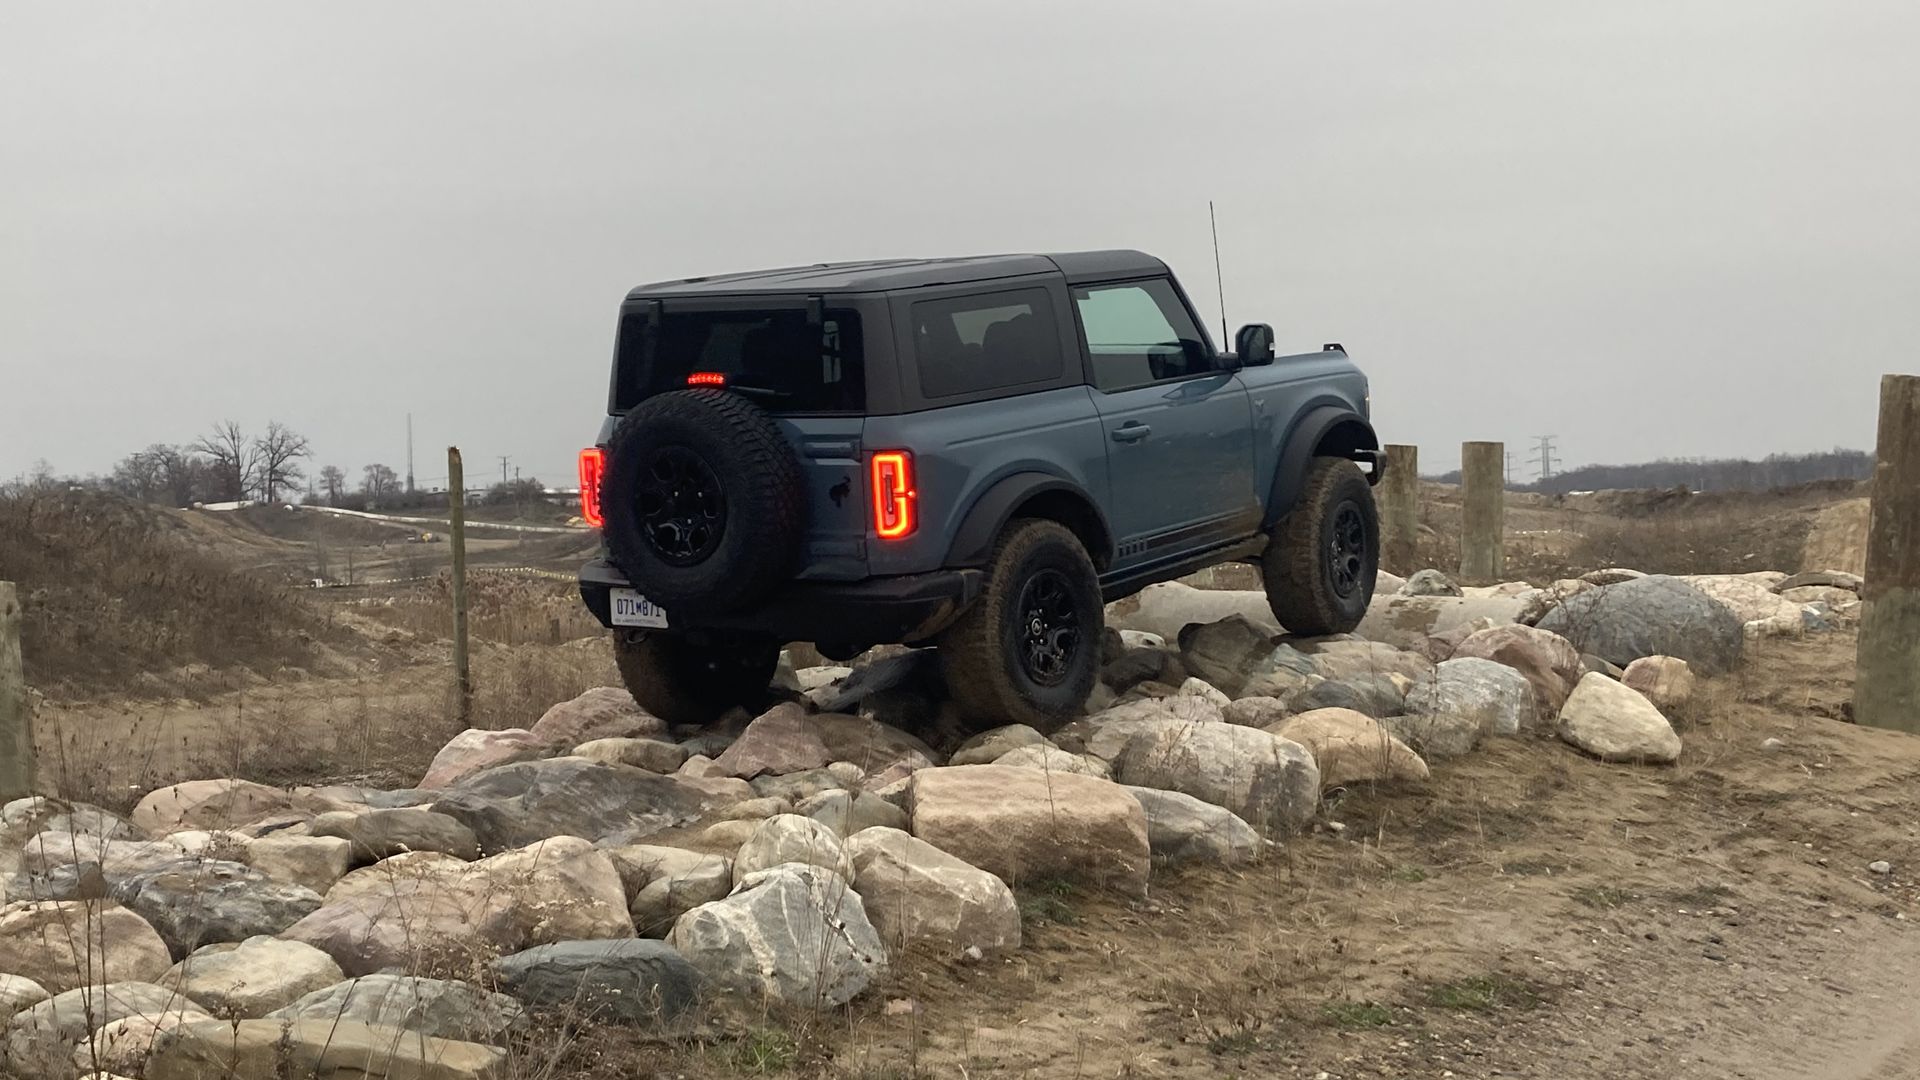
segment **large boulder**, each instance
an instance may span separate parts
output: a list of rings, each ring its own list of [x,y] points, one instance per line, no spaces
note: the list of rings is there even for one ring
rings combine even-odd
[[[1532,687],[1537,716],[1543,719],[1555,716],[1583,672],[1580,652],[1565,638],[1549,630],[1519,625],[1492,627],[1470,635],[1458,644],[1450,658],[1457,660],[1477,658],[1503,664],[1519,672]]]
[[[1729,608],[1742,623],[1779,619],[1783,621],[1797,621],[1801,615],[1801,605],[1779,594],[1777,584],[1787,578],[1781,572],[1760,572],[1750,574],[1726,575],[1686,575],[1679,579]]]
[[[1350,710],[1333,708],[1316,710],[1285,719],[1268,728],[1272,733],[1305,747],[1315,760],[1323,789],[1364,781],[1423,780],[1430,772],[1421,757],[1370,716]]]
[[[714,767],[720,774],[750,780],[763,774],[783,775],[821,768],[836,759],[800,704],[788,702],[776,706],[756,719],[714,760]]]
[[[1540,620],[1539,627],[1565,636],[1578,651],[1591,652],[1622,668],[1643,656],[1666,655],[1683,659],[1698,671],[1712,676],[1732,670],[1741,659],[1744,642],[1741,621],[1730,608],[1676,577],[1655,575],[1603,586],[1570,598]]]
[[[1145,813],[1119,784],[1084,775],[988,764],[921,770],[910,778],[907,797],[913,835],[1014,885],[1051,878],[1072,879],[1143,895],[1151,865]]]
[[[804,1007],[834,1007],[846,1003],[887,970],[888,956],[884,943],[865,914],[860,898],[843,877],[815,865],[785,864],[751,875],[728,898],[691,909],[677,921],[667,941],[717,988],[745,999],[749,1005],[769,1004]]]
[[[869,717],[831,713],[824,713],[806,718],[826,749],[829,762],[850,762],[868,773],[878,773],[899,764],[914,769],[930,767],[936,759],[936,753],[916,736]]]
[[[478,841],[471,829],[454,818],[421,807],[389,809],[374,809],[363,812],[337,811],[317,815],[308,825],[312,836],[341,838],[350,841],[354,862],[365,865],[408,851],[437,851],[465,859],[478,858]]]
[[[401,974],[376,974],[330,984],[307,993],[268,1014],[271,1019],[286,1021],[349,1021],[381,1026],[432,1037],[492,1043],[512,1031],[528,1028],[525,1010],[512,996],[487,990],[464,981],[427,978]]]
[[[1671,763],[1677,760],[1682,747],[1680,739],[1660,711],[1640,692],[1596,672],[1583,676],[1558,717],[1561,739],[1605,761]]]
[[[42,832],[32,837],[22,848],[24,872],[31,877],[49,877],[60,867],[90,864],[97,867],[102,878],[110,882],[176,862],[189,854],[185,848],[169,839],[150,841],[111,839],[89,834]]]
[[[639,841],[667,829],[691,823],[701,815],[701,800],[697,792],[671,778],[638,769],[569,757],[517,763],[488,770],[457,783],[432,805],[434,811],[456,818],[473,831],[483,851],[496,852],[523,847],[551,837],[571,836],[625,843]]]
[[[780,814],[762,821],[735,856],[732,875],[736,885],[751,874],[783,864],[805,864],[821,867],[850,882],[853,874],[852,865],[837,833],[821,822],[795,814]]]
[[[1097,758],[1070,753],[1051,745],[1021,747],[1010,751],[991,763],[1004,766],[1031,768],[1054,772],[1071,772],[1103,778],[1110,777],[1110,769],[1106,763]]]
[[[0,1029],[2,1029],[13,1014],[47,999],[51,996],[50,992],[33,979],[17,975],[0,973]]]
[[[282,936],[313,945],[332,956],[349,976],[395,968],[407,970],[470,970],[473,964],[499,954],[553,941],[631,937],[634,930],[621,877],[610,856],[579,837],[560,837],[469,864],[435,852],[399,856],[351,873],[334,886],[321,907],[286,930]]]
[[[823,824],[841,837],[849,837],[865,829],[876,827],[907,828],[908,820],[904,810],[868,791],[831,790],[816,793],[801,801],[795,808],[795,812]]]
[[[149,1057],[144,1080],[205,1080],[212,1077],[318,1077],[336,1080],[364,1077],[384,1077],[403,1080],[494,1080],[505,1076],[505,1052],[490,1046],[410,1034],[399,1029],[354,1021],[254,1019],[180,1025]]]
[[[209,942],[237,942],[251,937],[278,934],[322,906],[322,896],[302,886],[272,880],[246,865],[227,861],[186,859],[128,877],[112,886],[112,896],[155,928],[177,961]]]
[[[1668,656],[1641,657],[1627,666],[1619,678],[1623,684],[1641,693],[1665,715],[1670,716],[1683,709],[1691,702],[1697,681],[1686,661]]]
[[[988,764],[1014,749],[1026,746],[1053,746],[1052,742],[1037,730],[1023,723],[994,728],[975,735],[963,742],[950,757],[947,764],[951,765]]]
[[[1412,679],[1431,671],[1432,663],[1420,648],[1409,649],[1379,642],[1348,638],[1296,642],[1294,647],[1316,673],[1329,680],[1347,680],[1363,676],[1380,677],[1401,676]]]
[[[1270,635],[1281,633],[1264,592],[1259,590],[1202,590],[1177,582],[1152,584],[1133,596],[1106,606],[1106,625],[1122,631],[1140,631],[1153,634],[1167,642],[1176,641],[1185,627],[1191,624],[1212,624],[1232,616],[1240,616]]]
[[[637,933],[647,937],[664,937],[678,917],[695,906],[724,898],[733,888],[732,860],[727,857],[665,846],[629,845],[603,849],[615,865],[629,898],[629,910]]]
[[[234,828],[275,815],[314,810],[310,803],[282,790],[240,779],[210,779],[182,782],[153,790],[138,803],[132,813],[132,823],[149,835],[156,836],[182,829]]]
[[[1229,810],[1265,834],[1296,830],[1311,820],[1318,802],[1321,778],[1312,757],[1301,745],[1263,730],[1221,722],[1191,722],[1166,716],[1123,722],[1132,729],[1115,753],[1102,753],[1113,748],[1098,736],[1089,743],[1089,752],[1108,760],[1116,780],[1125,785],[1179,791]]]
[[[214,1016],[252,1018],[264,1016],[308,994],[341,981],[345,977],[339,966],[323,952],[301,942],[258,936],[235,943],[224,942],[202,946],[167,972],[159,982],[176,989]]]
[[[890,949],[925,943],[954,954],[973,946],[987,953],[1017,948],[1021,939],[1021,917],[1012,892],[1001,879],[896,828],[869,828],[848,839],[847,849],[854,868],[854,884],[866,914]]]
[[[1231,697],[1236,695],[1263,660],[1273,652],[1273,631],[1241,615],[1232,615],[1215,622],[1185,626],[1179,633],[1181,659],[1186,671]]]
[[[551,747],[572,747],[592,740],[617,737],[638,737],[663,734],[668,730],[665,722],[641,709],[628,691],[620,687],[605,686],[589,689],[571,700],[552,705],[530,729],[531,736]]]
[[[1534,687],[1520,671],[1495,661],[1476,657],[1456,657],[1436,665],[1434,671],[1418,680],[1407,692],[1405,713],[1421,715],[1459,714],[1474,717],[1479,730],[1486,734],[1510,736],[1535,725],[1539,718]]]
[[[159,1025],[168,1021],[212,1019],[192,1002],[174,990],[143,981],[118,981],[102,985],[88,985],[66,990],[15,1014],[7,1026],[4,1057],[7,1074],[38,1080],[73,1077],[80,1071],[74,1067],[75,1051],[97,1041],[92,1038],[108,1026],[124,1019],[145,1018]]]
[[[30,979],[52,994],[96,984],[130,981],[150,982],[162,976],[173,963],[165,942],[150,924],[133,912],[111,902],[91,900],[26,901],[0,908],[0,971]]]
[[[657,1023],[679,1016],[696,1002],[702,981],[699,972],[670,945],[656,939],[563,941],[539,946],[499,959],[494,969],[501,987],[519,1001],[537,1009],[562,1010],[584,1022]]]
[[[1141,806],[1147,817],[1150,848],[1153,860],[1170,866],[1197,862],[1233,866],[1257,860],[1265,846],[1257,831],[1229,810],[1179,792],[1132,786],[1125,789]]]
[[[629,766],[664,774],[672,774],[682,767],[689,756],[688,747],[662,738],[604,738],[589,741],[574,748],[572,755],[608,764]]]
[[[541,758],[551,750],[548,744],[528,730],[515,728],[499,730],[468,729],[455,736],[438,751],[418,785],[422,789],[435,790],[448,787],[478,773],[504,765]]]
[[[1461,588],[1442,572],[1436,569],[1429,568],[1417,571],[1408,578],[1397,591],[1397,595],[1412,596],[1438,596],[1459,597],[1463,595]]]
[[[277,881],[303,886],[322,894],[352,868],[352,842],[344,838],[338,837],[268,835],[251,840],[245,845],[244,862]]]
[[[1522,596],[1406,596],[1376,592],[1365,615],[1354,631],[1358,636],[1372,642],[1403,650],[1422,651],[1428,638],[1479,619],[1488,619],[1497,624],[1514,623],[1528,602]]]
[[[1320,682],[1293,696],[1287,703],[1292,710],[1302,712],[1331,708],[1338,708],[1356,711],[1375,718],[1399,715],[1409,711],[1406,695],[1390,676],[1377,674],[1352,674],[1336,680],[1331,679]]]

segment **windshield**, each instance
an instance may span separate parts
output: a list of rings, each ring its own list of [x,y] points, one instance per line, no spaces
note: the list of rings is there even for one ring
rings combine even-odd
[[[779,413],[859,413],[865,404],[859,315],[849,308],[826,308],[816,324],[803,307],[757,310],[663,311],[653,327],[645,308],[624,312],[618,334],[615,409],[622,412],[649,396],[688,386],[688,377],[696,372],[724,376],[728,387],[746,395],[769,411]]]

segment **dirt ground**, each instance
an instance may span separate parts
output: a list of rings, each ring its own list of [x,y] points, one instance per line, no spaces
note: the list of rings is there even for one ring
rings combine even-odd
[[[1850,694],[1851,635],[1761,645],[1744,673],[1709,684],[1675,768],[1601,764],[1552,739],[1496,740],[1475,755],[1438,764],[1430,782],[1414,788],[1349,790],[1332,802],[1328,822],[1250,873],[1162,874],[1147,902],[1130,904],[1056,888],[1024,891],[1030,937],[1018,954],[980,966],[909,957],[877,996],[822,1022],[814,1044],[799,1047],[791,1075],[972,1077],[1625,1077],[1874,1080],[1920,1077],[1920,937],[1912,923],[1920,880],[1915,834],[1920,786],[1920,740],[1838,721]],[[734,1057],[709,1075],[734,1075]]]

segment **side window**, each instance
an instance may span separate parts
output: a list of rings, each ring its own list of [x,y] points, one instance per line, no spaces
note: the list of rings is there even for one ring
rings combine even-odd
[[[1046,290],[1026,289],[977,296],[917,302],[911,308],[916,357],[922,394],[929,398],[945,397],[1058,379],[1066,369],[1054,313]]]
[[[1114,391],[1202,375],[1215,371],[1215,363],[1184,305],[1166,278],[1073,289],[1073,293],[1089,349],[1095,386],[1102,391]]]

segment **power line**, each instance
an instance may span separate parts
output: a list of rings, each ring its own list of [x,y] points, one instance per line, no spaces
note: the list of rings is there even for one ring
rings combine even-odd
[[[1535,465],[1536,478],[1542,482],[1555,476],[1554,443],[1556,436],[1550,435],[1534,436],[1538,448],[1529,460]]]

